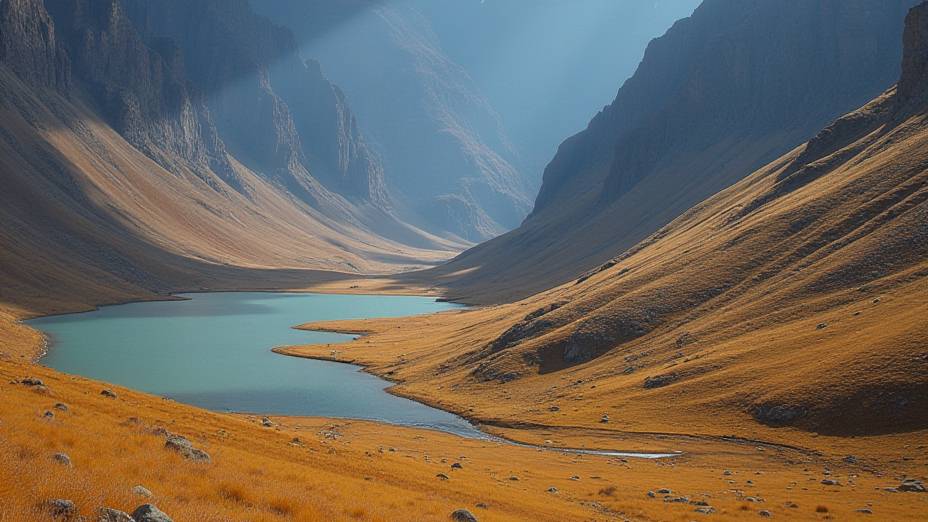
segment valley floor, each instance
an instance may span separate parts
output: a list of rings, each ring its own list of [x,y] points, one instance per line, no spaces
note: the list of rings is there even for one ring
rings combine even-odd
[[[41,335],[14,321],[19,315],[9,311],[0,317],[4,357],[0,368],[0,520],[48,520],[41,503],[54,498],[72,499],[82,515],[93,516],[102,506],[131,511],[136,506],[150,501],[177,520],[400,520],[447,520],[454,509],[468,509],[481,520],[691,520],[702,515],[696,509],[711,507],[714,521],[765,515],[794,520],[865,519],[867,509],[879,520],[916,520],[928,510],[928,495],[889,491],[908,477],[927,478],[926,432],[869,437],[825,437],[792,430],[771,430],[746,421],[740,428],[720,418],[720,427],[740,436],[732,439],[696,423],[668,431],[666,419],[641,419],[630,429],[616,414],[609,424],[579,421],[542,424],[528,416],[526,422],[515,421],[516,402],[495,396],[467,407],[400,387],[398,391],[485,422],[486,431],[539,446],[685,452],[673,459],[649,460],[570,454],[462,438],[437,432],[358,421],[315,418],[274,418],[272,427],[263,426],[260,417],[213,413],[168,400],[61,373],[30,363],[42,345]],[[323,283],[312,289],[325,291],[421,293],[429,288],[406,288],[383,278]],[[189,461],[165,447],[165,431],[183,436],[211,455],[210,463]],[[391,330],[421,326],[421,321],[440,322],[455,314],[388,321]],[[152,492],[153,498],[141,498],[131,491],[139,484]],[[565,407],[568,419],[597,406],[586,403],[576,413]],[[26,376],[42,380],[44,388],[20,383]],[[63,466],[52,456],[66,453],[72,464]],[[115,390],[116,399],[99,394],[104,388]],[[376,336],[350,344],[361,348]],[[409,358],[419,357],[410,345]]]

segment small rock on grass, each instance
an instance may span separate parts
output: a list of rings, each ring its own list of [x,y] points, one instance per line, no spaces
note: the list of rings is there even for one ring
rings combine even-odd
[[[153,496],[152,492],[146,488],[140,485],[137,485],[132,488],[132,493],[138,496],[149,498]]]
[[[65,412],[69,411],[69,407],[65,404],[59,402],[54,405],[54,409],[59,410],[57,411]]]
[[[135,509],[132,514],[132,518],[137,522],[173,522],[171,518],[166,514],[162,512],[155,506],[151,504],[144,504]]]
[[[199,449],[194,447],[190,441],[184,437],[177,435],[169,435],[165,443],[165,447],[177,452],[187,459],[195,461],[208,462],[211,460],[209,454]]]
[[[55,453],[52,457],[57,463],[66,466],[72,466],[71,460],[67,454],[63,453]]]
[[[762,517],[768,518],[772,517],[772,513],[770,511],[766,510],[762,510],[758,512],[758,515]]]
[[[117,396],[112,390],[108,389],[105,389],[101,390],[100,395],[105,397],[114,399],[118,397]]]
[[[23,385],[32,387],[37,386],[44,386],[44,382],[40,379],[31,377],[27,377],[18,382]]]
[[[436,478],[440,479],[441,480],[449,480],[449,478],[446,474],[442,473],[438,473],[437,475],[436,473]]]
[[[465,509],[459,509],[454,511],[451,515],[451,519],[455,522],[477,522],[478,518],[469,511]]]
[[[547,489],[547,492],[554,494],[558,493],[559,490],[556,487],[552,486]]]
[[[874,512],[869,508],[861,508],[854,511],[858,512],[856,513],[867,514],[871,514]]]
[[[699,507],[694,510],[695,512],[708,515],[714,513],[715,509],[710,506],[701,506],[703,507]]]
[[[63,518],[65,519],[74,517],[77,513],[77,508],[73,501],[65,499],[53,499],[45,502],[43,505],[44,510],[48,512],[53,518]]]
[[[901,484],[896,489],[903,492],[916,492],[923,493],[927,491],[923,483],[919,480],[910,478],[903,480]]]
[[[104,508],[101,508],[97,518],[97,522],[135,522],[133,518],[128,514],[122,511],[110,508]]]

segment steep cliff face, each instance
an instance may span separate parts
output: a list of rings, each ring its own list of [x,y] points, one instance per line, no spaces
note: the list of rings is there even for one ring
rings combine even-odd
[[[183,57],[172,41],[164,39],[153,42],[150,47],[144,43],[132,25],[121,2],[117,0],[96,1],[76,0],[64,2],[48,2],[48,9],[63,44],[70,52],[72,71],[100,108],[108,123],[137,148],[169,170],[177,172],[177,159],[186,160],[208,183],[212,181],[207,171],[212,171],[233,187],[241,189],[241,181],[234,172],[207,108],[188,88]]]
[[[68,58],[57,38],[51,18],[40,2],[33,0],[0,0],[0,59],[18,75],[30,83],[43,86],[67,88],[70,82],[70,66]]]
[[[425,17],[409,6],[363,0],[345,2],[272,0],[255,3],[255,9],[292,29],[305,52],[319,59],[327,73],[343,88],[364,129],[382,158],[389,186],[396,192],[409,217],[428,229],[474,241],[490,238],[517,225],[531,206],[515,154],[494,110],[477,90],[464,70],[445,56]]]
[[[587,129],[564,142],[544,173],[544,182],[531,215],[519,229],[462,254],[441,273],[467,272],[450,283],[454,295],[480,300],[521,297],[571,278],[647,237],[694,204],[809,138],[829,120],[861,105],[898,79],[902,23],[906,10],[915,0],[875,0],[810,2],[707,0],[689,18],[678,21],[664,36],[651,42],[635,75],[622,86],[614,102],[594,118]]]
[[[179,44],[189,65],[191,82],[205,97],[221,135],[232,153],[247,166],[280,184],[315,206],[332,206],[319,184],[348,197],[369,201],[382,207],[389,206],[379,160],[369,151],[340,92],[327,81],[316,64],[304,62],[291,35],[285,30],[254,14],[245,0],[191,2],[171,1],[154,4],[146,1],[128,0],[126,4],[131,18],[150,42],[166,36]]]

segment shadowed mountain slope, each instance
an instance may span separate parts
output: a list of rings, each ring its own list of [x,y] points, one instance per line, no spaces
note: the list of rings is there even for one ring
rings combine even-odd
[[[348,100],[361,119],[362,127],[383,160],[389,187],[395,190],[404,217],[430,231],[475,242],[491,238],[518,225],[532,207],[528,186],[518,167],[518,159],[496,113],[463,68],[445,55],[428,19],[408,3],[371,0],[328,1],[268,0],[255,3],[255,9],[294,32],[304,51],[319,59],[327,73],[346,91]]]
[[[245,3],[223,3],[240,9],[210,12],[208,1],[178,13],[209,49],[245,44],[221,40],[234,28],[253,28],[236,34],[258,47],[271,46],[265,58],[204,57],[188,52],[180,35],[139,31],[128,12],[142,18],[147,11],[131,2],[70,0],[45,4],[37,0],[1,0],[0,7],[0,181],[4,187],[0,194],[0,297],[5,305],[47,311],[147,296],[154,292],[219,285],[224,278],[249,287],[268,285],[259,270],[254,283],[243,282],[239,268],[309,268],[347,272],[396,270],[443,258],[456,246],[404,224],[394,217],[382,192],[374,157],[368,156],[336,89],[313,66],[294,67],[296,77],[279,81],[294,109],[274,93],[268,78],[278,39],[287,42],[287,33],[249,12]],[[234,112],[252,134],[247,146],[233,138],[228,120]],[[228,76],[211,75],[215,85],[189,80],[209,62]],[[221,106],[226,88],[247,90],[234,107]],[[158,3],[162,17],[181,4]],[[321,183],[308,169],[319,163]],[[292,282],[294,274],[282,273],[281,279]]]
[[[928,54],[928,4],[921,4],[906,17],[903,69],[898,86],[827,126],[811,140],[694,207],[634,247],[571,282],[516,303],[401,322],[382,321],[334,323],[315,326],[373,332],[364,342],[346,346],[336,357],[365,364],[400,381],[401,391],[486,420],[564,426],[597,426],[607,430],[730,433],[751,437],[760,423],[838,435],[871,435],[928,429],[928,229]],[[289,350],[292,354],[332,357],[324,347]]]
[[[532,213],[518,229],[466,252],[429,275],[445,281],[451,296],[471,302],[497,302],[525,297],[572,278],[642,240],[695,204],[811,137],[830,120],[870,100],[898,78],[900,49],[901,21],[914,0],[878,0],[806,2],[707,0],[688,18],[678,21],[665,35],[651,42],[635,75],[622,86],[613,104],[596,116],[587,129],[564,142],[544,173],[544,182]]]

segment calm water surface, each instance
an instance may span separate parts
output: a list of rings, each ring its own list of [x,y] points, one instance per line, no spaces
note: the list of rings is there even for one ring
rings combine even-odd
[[[48,335],[51,347],[41,363],[58,370],[118,384],[213,410],[368,419],[406,425],[430,427],[472,437],[485,435],[458,416],[385,393],[388,382],[359,370],[357,366],[283,356],[270,352],[271,348],[284,345],[345,342],[353,337],[347,335],[293,330],[293,326],[312,321],[413,315],[450,309],[456,306],[421,297],[236,292],[181,295],[190,300],[137,303],[105,307],[93,312],[41,318],[28,322]]]

